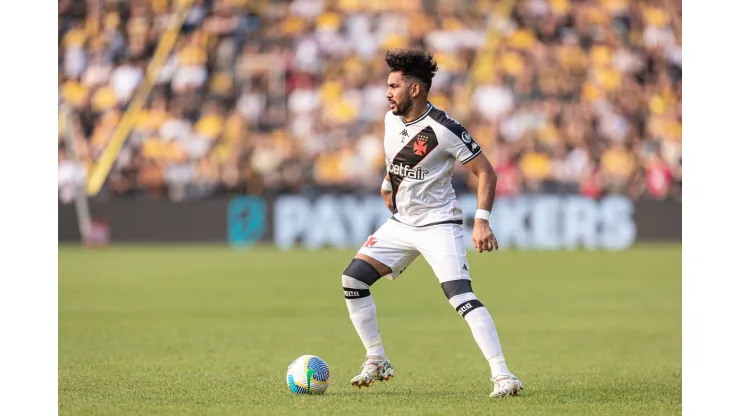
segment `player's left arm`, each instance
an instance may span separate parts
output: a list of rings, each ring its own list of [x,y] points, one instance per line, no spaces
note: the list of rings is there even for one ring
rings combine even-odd
[[[474,247],[480,252],[484,250],[491,251],[498,248],[498,243],[489,225],[489,219],[493,204],[497,180],[496,174],[488,159],[484,155],[481,148],[463,126],[451,119],[447,120],[442,119],[438,121],[446,127],[438,129],[440,136],[445,139],[439,142],[447,151],[465,166],[467,170],[478,178],[478,187],[477,192],[478,208],[475,215],[475,220],[472,237]]]
[[[474,247],[480,252],[484,250],[491,252],[494,248],[498,250],[498,243],[489,223],[490,214],[494,202],[497,180],[497,176],[491,164],[484,154],[481,151],[477,156],[463,165],[467,170],[478,178],[477,197],[478,202],[472,237]]]

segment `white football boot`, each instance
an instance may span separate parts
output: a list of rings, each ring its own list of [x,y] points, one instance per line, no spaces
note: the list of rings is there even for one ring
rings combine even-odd
[[[490,380],[494,382],[494,388],[490,396],[496,398],[507,396],[516,396],[519,392],[523,390],[523,385],[521,381],[512,374],[500,374]]]
[[[362,386],[368,387],[377,380],[381,381],[386,381],[395,375],[394,368],[389,360],[382,361],[373,359],[366,357],[366,360],[362,366],[360,373],[351,380],[351,384],[359,388],[364,387]]]

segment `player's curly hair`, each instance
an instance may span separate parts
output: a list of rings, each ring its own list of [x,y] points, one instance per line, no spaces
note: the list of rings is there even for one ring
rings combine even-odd
[[[432,55],[420,49],[397,49],[399,50],[387,51],[385,61],[393,73],[399,71],[405,76],[415,77],[425,88],[427,93],[431,87],[433,78],[438,68],[437,64]]]

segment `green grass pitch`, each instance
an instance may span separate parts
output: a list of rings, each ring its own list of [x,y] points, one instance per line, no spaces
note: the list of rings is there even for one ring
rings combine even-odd
[[[432,271],[421,256],[395,283],[384,279],[373,286],[384,344],[396,370],[396,378],[358,391],[348,384],[362,363],[365,351],[348,318],[339,277],[353,255],[353,251],[279,251],[265,246],[238,252],[223,246],[116,246],[95,250],[59,246],[59,414],[64,415],[338,415],[361,414],[395,415],[562,414],[681,414],[681,245],[639,246],[624,252],[503,252],[468,253],[475,292],[494,317],[509,366],[526,385],[522,396],[490,400],[489,368],[464,321],[447,302]],[[324,396],[299,396],[290,392],[285,380],[287,365],[301,354],[317,354],[329,364],[332,383]]]

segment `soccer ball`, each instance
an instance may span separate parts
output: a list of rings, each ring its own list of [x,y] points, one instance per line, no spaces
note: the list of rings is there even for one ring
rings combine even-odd
[[[318,357],[313,355],[303,355],[294,360],[288,367],[287,374],[287,383],[292,392],[299,394],[321,394],[325,392],[329,385],[330,374],[329,369],[325,361]]]

